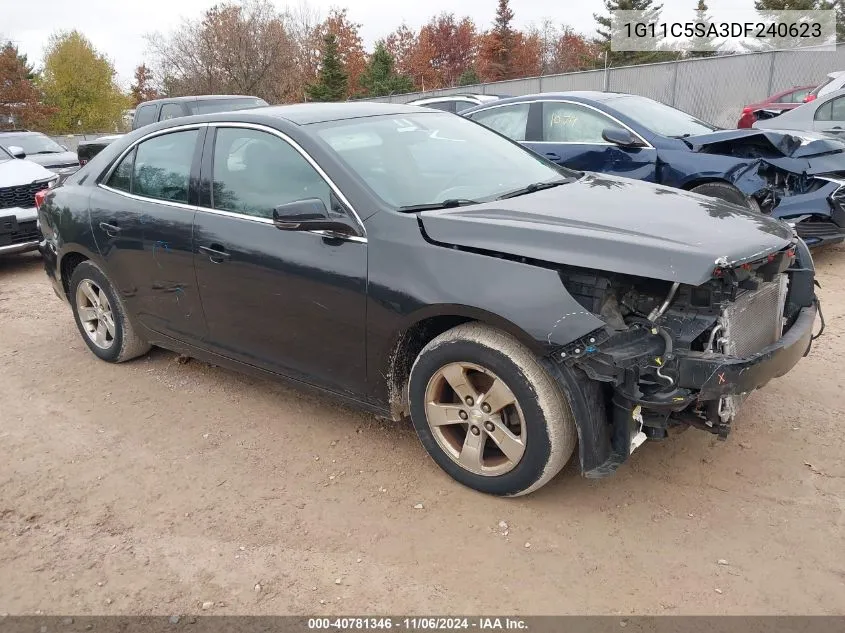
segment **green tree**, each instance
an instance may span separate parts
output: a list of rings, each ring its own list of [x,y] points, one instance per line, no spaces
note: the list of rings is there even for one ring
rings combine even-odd
[[[384,42],[377,42],[376,48],[359,79],[359,83],[366,96],[372,97],[411,92],[415,89],[411,77],[397,74],[394,69],[394,58],[386,49]]]
[[[41,82],[45,103],[56,110],[50,121],[51,131],[58,134],[116,131],[121,123],[123,110],[129,106],[129,101],[115,82],[116,72],[108,58],[97,52],[89,40],[76,30],[55,34],[50,38],[45,54]]]
[[[326,102],[333,101],[339,101],[345,98],[347,93],[348,76],[339,55],[337,37],[331,33],[324,36],[317,82],[306,86],[306,95],[309,100]]]
[[[621,66],[665,61],[676,58],[675,54],[664,50],[650,51],[611,51],[611,39],[613,32],[612,11],[637,11],[640,15],[640,21],[650,23],[658,23],[662,5],[655,5],[653,0],[604,0],[606,15],[593,14],[598,26],[596,30],[598,35],[597,42],[601,50],[607,53],[608,64],[612,66]]]
[[[776,19],[769,12],[786,10],[797,11],[802,11],[834,9],[836,4],[842,5],[841,0],[755,0],[754,7],[759,13],[763,21]],[[803,42],[798,38],[760,38],[749,44],[743,44],[744,48],[753,51],[767,50],[796,47]],[[841,28],[839,18],[837,21],[837,35]],[[837,19],[840,13],[837,10]]]
[[[706,42],[699,42],[699,50],[691,51],[688,56],[695,58],[709,57],[719,53],[720,46],[714,42],[712,38],[708,38]],[[698,0],[695,12],[695,19],[696,23],[709,24],[712,22],[710,15],[708,14],[709,8],[704,0]]]
[[[480,79],[476,72],[474,68],[470,67],[463,72],[460,76],[458,82],[458,86],[467,86],[476,85],[481,83]]]

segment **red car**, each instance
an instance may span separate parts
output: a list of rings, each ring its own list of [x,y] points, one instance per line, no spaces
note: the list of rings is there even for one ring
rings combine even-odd
[[[737,127],[742,128],[751,128],[754,122],[775,117],[802,104],[804,99],[816,86],[812,85],[809,86],[793,87],[773,95],[761,102],[744,106]]]

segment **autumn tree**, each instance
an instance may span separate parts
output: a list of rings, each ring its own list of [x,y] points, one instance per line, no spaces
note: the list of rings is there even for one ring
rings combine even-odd
[[[360,78],[359,82],[365,96],[373,97],[412,92],[414,88],[413,82],[408,76],[395,73],[393,58],[387,50],[383,42],[378,42],[376,48]]]
[[[45,129],[49,117],[54,111],[42,103],[42,95],[33,82],[34,73],[32,67],[27,63],[26,56],[20,54],[18,49],[9,41],[0,50],[0,127],[23,127],[31,129]]]
[[[130,87],[130,94],[133,106],[137,106],[140,103],[159,98],[160,94],[154,85],[154,78],[152,72],[144,63],[135,68],[134,78],[134,82]]]
[[[512,25],[514,14],[509,5],[509,0],[499,0],[493,27],[490,31],[482,37],[479,52],[479,69],[483,78],[487,81],[497,81],[513,77],[512,64],[515,34]]]
[[[597,29],[598,39],[602,52],[606,53],[611,66],[629,65],[662,61],[666,60],[666,54],[661,51],[611,51],[611,42],[613,27],[612,12],[617,11],[635,11],[639,13],[641,22],[658,22],[663,5],[655,5],[653,0],[604,0],[605,15],[594,14],[594,18],[598,25]]]
[[[386,50],[393,57],[394,61],[395,69],[397,73],[407,75],[413,78],[414,72],[413,61],[418,35],[404,23],[385,37],[383,41]]]
[[[421,36],[428,39],[433,53],[430,59],[430,65],[438,75],[440,86],[455,86],[462,73],[474,63],[477,52],[477,34],[475,25],[469,17],[464,17],[458,20],[453,13],[444,12],[434,17],[421,30]]]
[[[197,94],[240,94],[257,96],[271,103],[300,100],[303,81],[297,48],[288,28],[288,17],[278,11],[270,0],[244,0],[243,2],[219,4],[205,11],[199,19],[185,21],[174,31],[165,35],[157,32],[148,39],[165,92],[170,96]]]
[[[551,72],[556,73],[576,72],[595,68],[601,52],[600,47],[595,41],[588,40],[585,36],[576,32],[572,27],[564,25],[553,45],[551,65]]]
[[[306,95],[310,100],[326,102],[343,100],[347,97],[348,83],[348,76],[339,52],[337,37],[333,33],[328,33],[324,36],[317,82],[306,86]]]
[[[122,112],[129,104],[116,82],[116,72],[110,60],[96,50],[88,39],[76,30],[55,34],[50,38],[45,53],[41,84],[46,104],[55,109],[48,126],[55,133],[73,133],[115,131],[122,119]]]

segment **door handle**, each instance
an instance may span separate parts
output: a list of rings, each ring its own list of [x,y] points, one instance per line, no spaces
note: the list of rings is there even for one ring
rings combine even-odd
[[[122,229],[115,225],[104,222],[100,222],[99,226],[105,233],[111,237],[115,237],[119,233],[120,233]]]
[[[231,254],[227,253],[222,245],[217,244],[213,244],[209,247],[203,246],[198,247],[200,251],[208,255],[210,260],[214,263],[222,263],[230,258]]]
[[[554,161],[560,161],[561,157],[557,153],[551,152],[547,152],[543,155],[548,159]]]

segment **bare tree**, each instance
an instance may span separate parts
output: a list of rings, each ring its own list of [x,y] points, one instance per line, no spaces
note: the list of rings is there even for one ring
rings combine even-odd
[[[208,10],[197,20],[186,20],[174,31],[168,34],[156,33],[148,36],[149,47],[156,64],[157,75],[162,78],[162,90],[168,95],[215,93],[247,94],[258,96],[272,103],[298,100],[302,78],[297,46],[288,15],[280,13],[269,0],[246,0],[238,3],[228,3],[217,5]]]

